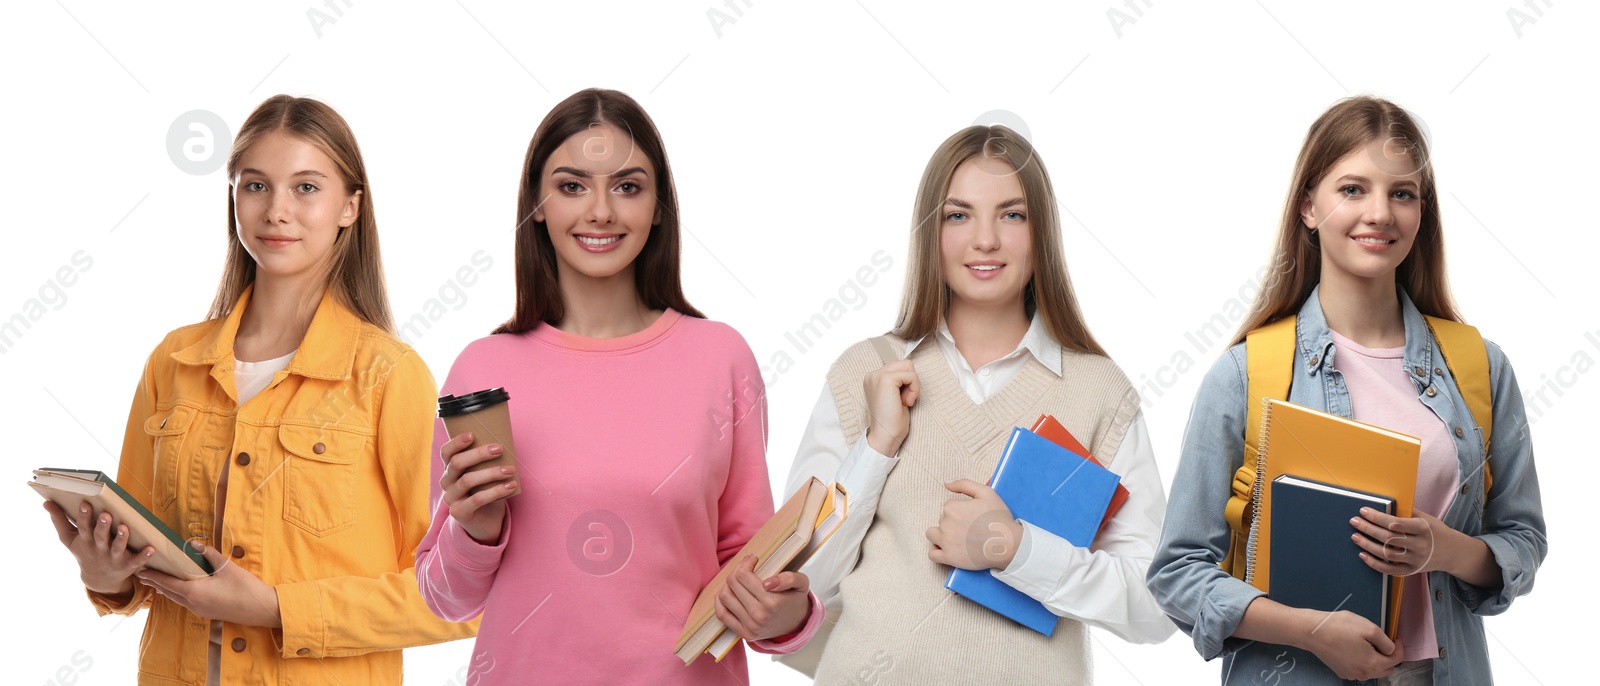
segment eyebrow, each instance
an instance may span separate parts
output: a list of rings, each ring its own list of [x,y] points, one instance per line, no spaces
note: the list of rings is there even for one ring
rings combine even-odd
[[[1346,174],[1338,178],[1337,182],[1352,181],[1360,183],[1370,184],[1374,183],[1368,178],[1360,175],[1352,174]],[[1418,186],[1416,182],[1407,178],[1403,178],[1393,184],[1395,186]]]
[[[322,178],[328,178],[324,174],[316,170],[308,169],[293,173],[291,176],[312,176]],[[239,171],[239,175],[254,174],[260,176],[268,176],[265,172],[251,168],[246,168]]]
[[[562,166],[553,170],[551,176],[558,175],[564,173],[572,175],[581,178],[593,178],[594,175],[588,171],[572,167]],[[641,167],[636,166],[620,170],[610,175],[612,177],[623,177],[635,174],[648,177],[648,173]]]
[[[998,205],[998,209],[1007,209],[1018,206],[1025,206],[1025,199],[1021,197],[1016,197],[1003,202]],[[963,200],[956,198],[946,198],[944,202],[945,204],[968,210],[973,209],[971,204]]]

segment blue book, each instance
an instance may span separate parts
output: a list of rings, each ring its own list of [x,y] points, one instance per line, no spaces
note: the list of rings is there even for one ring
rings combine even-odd
[[[1390,577],[1371,568],[1357,556],[1361,549],[1350,538],[1356,531],[1349,522],[1365,506],[1392,515],[1395,499],[1283,474],[1272,481],[1272,516],[1269,598],[1287,606],[1331,612],[1345,610],[1364,617],[1386,631],[1389,626],[1388,616]]]
[[[1087,547],[1092,543],[1121,477],[1099,465],[1021,427],[1014,429],[990,482],[1014,516],[1060,537],[1079,547]],[[1051,636],[1059,618],[1039,601],[995,578],[989,570],[965,570],[956,568],[947,577],[946,588],[1046,636]]]

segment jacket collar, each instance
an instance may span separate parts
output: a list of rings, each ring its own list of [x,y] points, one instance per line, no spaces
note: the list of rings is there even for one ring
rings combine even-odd
[[[1431,330],[1425,318],[1415,306],[1403,288],[1397,288],[1405,333],[1404,362],[1408,375],[1416,387],[1426,387],[1431,383],[1430,372],[1434,367],[1434,343]],[[1307,373],[1314,376],[1323,368],[1332,365],[1334,343],[1320,303],[1320,285],[1311,293],[1297,315],[1297,341],[1302,361],[1307,365]]]
[[[358,334],[362,321],[352,312],[339,303],[328,289],[321,300],[298,350],[285,370],[307,377],[334,380],[344,380],[350,377],[358,341]],[[231,312],[204,337],[195,343],[172,354],[172,359],[186,365],[217,365],[219,360],[233,361],[233,347],[242,316],[248,306],[253,290],[253,283],[243,291]]]

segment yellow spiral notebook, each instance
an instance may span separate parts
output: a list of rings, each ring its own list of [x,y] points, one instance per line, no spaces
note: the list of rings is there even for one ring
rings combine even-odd
[[[1248,543],[1246,581],[1264,592],[1270,593],[1271,516],[1272,508],[1272,489],[1266,486],[1285,474],[1394,498],[1396,517],[1411,518],[1421,440],[1404,434],[1275,399],[1265,399],[1255,484],[1252,493],[1255,516]],[[1390,578],[1389,637],[1397,636],[1403,577]]]

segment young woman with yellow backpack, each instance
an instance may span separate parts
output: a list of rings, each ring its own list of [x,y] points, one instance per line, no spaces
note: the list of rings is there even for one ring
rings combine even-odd
[[[1147,579],[1153,595],[1207,660],[1222,656],[1224,684],[1235,674],[1272,684],[1324,684],[1346,679],[1375,679],[1384,684],[1491,684],[1482,617],[1505,611],[1513,599],[1528,592],[1548,548],[1537,477],[1518,383],[1503,352],[1460,320],[1446,281],[1438,195],[1425,139],[1411,116],[1393,103],[1368,96],[1338,102],[1313,124],[1300,151],[1275,247],[1271,274],[1230,348],[1205,376],[1191,412],[1162,536]],[[1268,396],[1419,437],[1421,444],[1413,517],[1399,518],[1367,509],[1351,521],[1352,553],[1381,573],[1404,577],[1397,641],[1368,620],[1343,609],[1331,613],[1282,605],[1242,579],[1244,549],[1253,516],[1247,499],[1256,479],[1246,455],[1260,429],[1262,400]]]

